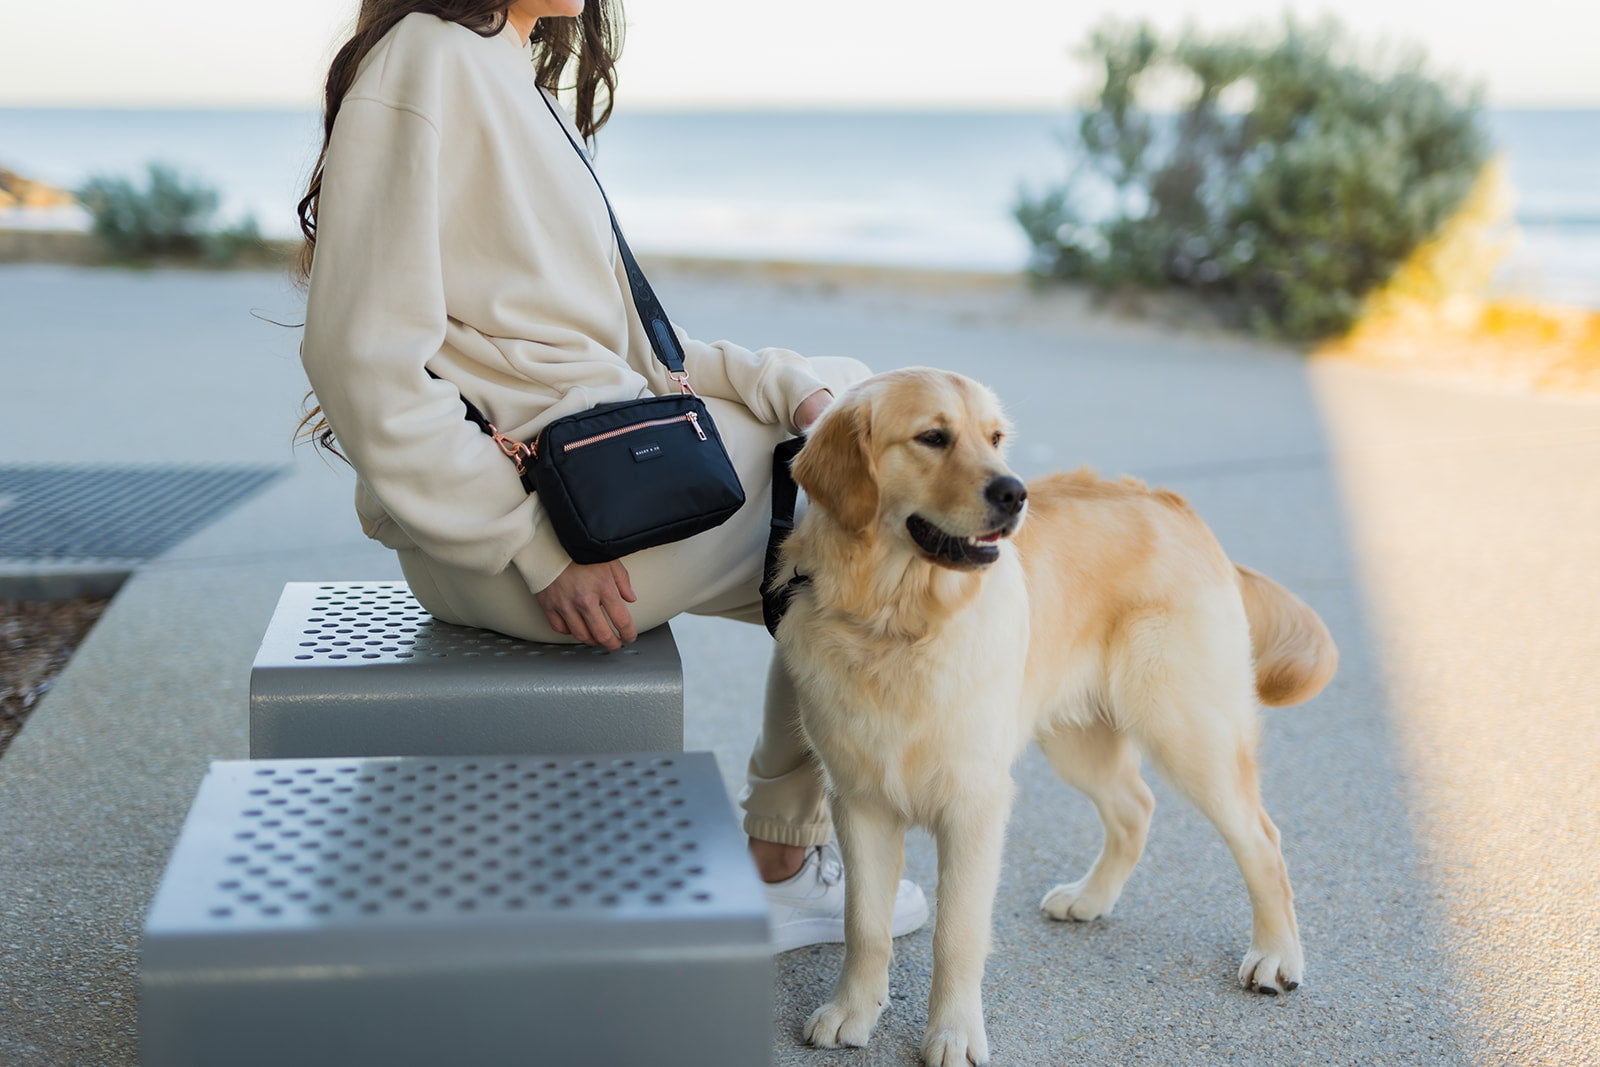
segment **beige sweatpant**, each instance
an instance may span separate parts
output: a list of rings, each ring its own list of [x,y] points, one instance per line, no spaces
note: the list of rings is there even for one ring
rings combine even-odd
[[[771,514],[770,491],[772,451],[786,436],[781,427],[761,423],[740,403],[704,398],[747,494],[745,506],[723,525],[688,539],[623,557],[637,600],[628,608],[640,633],[683,613],[718,616],[762,626],[760,583]],[[769,665],[762,727],[754,746],[741,799],[746,834],[759,840],[809,847],[827,842],[830,832],[821,772],[800,731],[795,688],[776,654]],[[510,567],[493,576],[445,565],[413,548],[398,552],[403,574],[421,605],[443,621],[485,628],[533,641],[571,643],[573,638],[554,632],[520,574]],[[815,372],[836,395],[871,372],[853,359],[824,357],[811,360]]]

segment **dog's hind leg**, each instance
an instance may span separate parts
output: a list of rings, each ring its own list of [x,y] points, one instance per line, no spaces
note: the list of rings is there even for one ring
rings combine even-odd
[[[1053,919],[1087,921],[1109,914],[1142,853],[1154,806],[1153,796],[1140,775],[1140,754],[1126,734],[1101,721],[1085,726],[1065,726],[1039,736],[1037,742],[1062,779],[1091,798],[1102,820],[1104,835],[1102,850],[1087,874],[1076,882],[1056,886],[1046,893],[1040,906]]]
[[[804,1027],[804,1040],[819,1047],[865,1046],[888,997],[888,969],[891,957],[894,904],[904,861],[905,820],[887,808],[861,798],[835,799],[831,807],[845,871],[845,960],[829,1000],[813,1012]]]
[[[1151,726],[1141,738],[1149,755],[1164,775],[1207,816],[1224,838],[1244,877],[1252,905],[1253,928],[1250,948],[1239,971],[1239,980],[1248,989],[1271,994],[1296,988],[1303,976],[1303,958],[1293,904],[1293,895],[1280,845],[1279,832],[1262,805],[1256,758],[1256,713],[1253,699],[1241,695],[1235,707],[1215,711],[1178,704],[1150,718]]]

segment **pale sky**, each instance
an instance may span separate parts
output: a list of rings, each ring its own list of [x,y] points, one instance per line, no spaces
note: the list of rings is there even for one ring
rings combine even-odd
[[[850,0],[828,5],[787,0],[625,0],[628,31],[618,103],[625,108],[714,107],[1056,107],[1078,101],[1088,81],[1072,51],[1106,13],[1147,17],[1166,30],[1192,22],[1210,31],[1277,19],[1285,9],[1310,18],[1332,11],[1363,38],[1409,41],[1425,45],[1434,70],[1481,80],[1492,106],[1600,106],[1600,4],[1592,0],[1530,0],[1488,5],[1449,0],[1344,0],[1336,6],[1314,0],[1125,0],[1076,5],[1058,0]],[[0,0],[0,106],[314,107],[328,60],[355,10],[354,0],[280,0],[237,7],[193,0],[131,5],[124,0],[79,0],[69,7],[18,0]]]

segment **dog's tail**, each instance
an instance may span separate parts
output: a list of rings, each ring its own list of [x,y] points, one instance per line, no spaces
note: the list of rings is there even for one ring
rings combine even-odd
[[[1338,663],[1338,650],[1324,623],[1308,605],[1275,581],[1247,567],[1237,566],[1240,588],[1249,623],[1255,669],[1257,695],[1262,704],[1277,707],[1302,703],[1317,695],[1333,677]]]

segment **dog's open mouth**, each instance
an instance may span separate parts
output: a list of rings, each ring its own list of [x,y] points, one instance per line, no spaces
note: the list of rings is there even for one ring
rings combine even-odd
[[[955,567],[979,567],[995,562],[1000,554],[999,543],[1011,532],[1012,523],[986,534],[972,537],[961,537],[948,533],[914,513],[906,520],[906,527],[913,541],[937,563]]]

